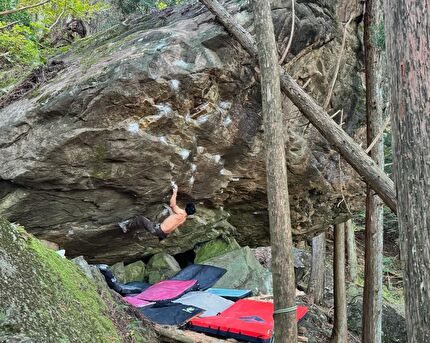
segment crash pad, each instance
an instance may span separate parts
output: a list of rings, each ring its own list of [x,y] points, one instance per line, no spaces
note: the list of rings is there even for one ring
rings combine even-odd
[[[186,267],[170,278],[168,280],[197,280],[199,285],[199,290],[205,290],[211,287],[226,273],[226,269],[213,266],[206,265],[200,264],[193,264]]]
[[[151,286],[152,286],[152,284],[138,281],[133,281],[125,284],[125,286],[132,287],[136,289],[140,289],[138,290],[140,291],[135,293],[140,293],[142,292]]]
[[[180,326],[184,324],[192,318],[198,315],[204,310],[193,306],[176,303],[169,302],[169,303],[160,304],[156,304],[151,306],[147,306],[139,309],[142,314],[150,320],[156,323],[164,325],[176,325]]]
[[[130,304],[138,308],[147,306],[152,305],[155,303],[153,302],[149,302],[135,297],[129,296],[127,296],[123,298],[123,299]]]
[[[188,323],[191,330],[218,335],[219,337],[234,338],[240,340],[244,340],[257,343],[268,343],[271,339],[273,331],[273,315],[274,307],[273,303],[246,299],[241,299],[217,316],[212,316],[201,318],[194,318]],[[296,313],[296,317],[298,321],[303,318],[307,311],[307,307],[298,306]]]
[[[145,289],[140,286],[142,285],[138,285],[135,283],[123,284],[119,282],[117,280],[112,272],[106,264],[99,264],[97,266],[100,271],[103,275],[107,284],[112,289],[124,296],[124,295],[128,295],[141,293],[141,292]]]
[[[222,312],[234,304],[234,302],[223,298],[219,296],[210,293],[199,291],[194,291],[185,294],[172,302],[177,303],[198,307],[204,310],[204,313],[199,316],[203,317],[210,316],[214,316]]]
[[[180,280],[165,280],[160,282],[149,287],[149,288],[135,296],[137,298],[142,300],[158,302],[156,301],[166,301],[173,300],[181,296],[187,292],[198,288],[198,284],[196,280],[188,280],[184,281]]]
[[[205,291],[216,295],[217,295],[230,300],[236,301],[236,300],[248,297],[252,295],[252,290],[232,289],[214,288],[210,288]]]

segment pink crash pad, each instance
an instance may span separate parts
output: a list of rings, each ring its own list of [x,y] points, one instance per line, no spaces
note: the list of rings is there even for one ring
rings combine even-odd
[[[173,300],[181,296],[187,292],[196,288],[197,284],[196,280],[166,280],[158,283],[148,288],[144,291],[136,296],[134,297],[142,300],[151,301],[164,301]]]
[[[150,302],[130,296],[127,296],[123,298],[124,300],[135,307],[139,308],[142,307],[154,304],[153,302]]]

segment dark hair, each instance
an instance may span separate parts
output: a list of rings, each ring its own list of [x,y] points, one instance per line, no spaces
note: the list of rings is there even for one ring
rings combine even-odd
[[[188,203],[185,208],[185,210],[187,214],[188,215],[192,215],[196,212],[196,208],[194,204],[192,203]]]

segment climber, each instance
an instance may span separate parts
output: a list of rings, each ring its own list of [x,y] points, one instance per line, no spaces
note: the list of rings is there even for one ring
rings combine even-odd
[[[181,209],[176,203],[176,199],[178,190],[178,186],[172,181],[172,187],[173,193],[170,200],[170,207],[167,207],[169,211],[169,215],[161,224],[153,222],[147,218],[141,215],[136,216],[135,218],[118,223],[118,225],[124,234],[130,231],[137,231],[141,229],[145,229],[152,234],[159,237],[160,240],[164,239],[186,221],[187,216],[194,214],[196,210],[194,203],[188,203],[185,208],[185,210]]]

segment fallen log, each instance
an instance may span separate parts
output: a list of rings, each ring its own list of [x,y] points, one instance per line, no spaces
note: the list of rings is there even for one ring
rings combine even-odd
[[[364,180],[381,198],[394,213],[397,213],[396,206],[396,197],[394,183],[375,163],[357,143],[333,120],[330,117],[324,109],[316,103],[314,99],[305,92],[280,65],[281,87],[283,92],[303,114],[340,154],[359,174]],[[253,58],[257,58],[258,51],[254,39],[251,34],[238,24],[235,20],[217,0],[200,0],[218,19],[224,26],[239,42]]]

